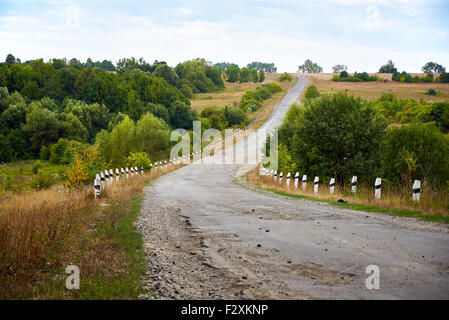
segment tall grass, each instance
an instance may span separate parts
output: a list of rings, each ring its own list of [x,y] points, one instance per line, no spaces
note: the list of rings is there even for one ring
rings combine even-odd
[[[82,264],[83,276],[93,275],[100,270],[112,273],[126,268],[126,261],[112,238],[106,237],[108,229],[114,229],[120,217],[119,204],[142,192],[144,186],[151,180],[180,166],[178,165],[156,171],[152,171],[115,182],[103,191],[100,199],[95,199],[92,185],[76,191],[67,189],[61,184],[55,185],[48,189],[37,191],[30,190],[17,193],[1,194],[0,202],[0,298],[28,298],[33,296],[33,290],[39,285],[54,278],[54,273],[71,263]]]
[[[281,191],[289,194],[306,196],[317,199],[335,201],[339,199],[344,199],[349,203],[381,207],[390,209],[401,210],[420,211],[424,214],[431,215],[438,215],[444,217],[449,217],[449,193],[447,190],[430,188],[423,185],[421,189],[420,201],[416,202],[412,200],[412,188],[409,186],[402,187],[382,186],[381,193],[381,199],[377,200],[374,195],[374,186],[358,185],[356,193],[352,195],[350,186],[342,187],[335,185],[334,194],[331,194],[328,182],[320,182],[318,193],[314,193],[313,186],[313,182],[308,181],[306,189],[302,191],[302,182],[299,181],[297,190],[294,185],[294,179],[290,179],[290,186],[286,185],[286,176],[284,176],[280,184],[278,176],[276,182],[272,175],[259,175],[259,167],[247,173],[246,178],[248,182],[254,184],[263,189],[269,189]]]

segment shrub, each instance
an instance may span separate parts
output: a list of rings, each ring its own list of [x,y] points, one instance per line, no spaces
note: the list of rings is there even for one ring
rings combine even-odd
[[[44,166],[43,165],[41,161],[40,160],[36,160],[33,164],[32,168],[32,172],[35,174],[37,174],[39,170],[40,169]]]
[[[49,146],[44,145],[43,147],[42,145],[39,156],[41,160],[49,160],[50,154],[50,150]]]
[[[308,87],[305,92],[305,98],[310,99],[316,98],[320,96],[319,92],[318,91],[316,86],[312,85]]]
[[[32,188],[39,190],[44,189],[49,187],[54,183],[54,179],[51,176],[51,175],[45,172],[39,171],[38,173],[33,179],[31,183]]]
[[[246,120],[246,114],[241,109],[237,108],[232,108],[231,110],[230,108],[226,114],[226,122],[227,120],[229,126],[239,125],[240,124]]]
[[[420,179],[434,185],[446,185],[449,179],[449,141],[438,129],[434,124],[411,124],[407,126],[389,128],[387,131],[387,137],[385,146],[383,167],[386,178],[396,182],[408,183],[415,179]]]
[[[145,152],[131,152],[127,159],[127,164],[128,166],[137,167],[139,171],[142,166],[145,170],[153,168],[152,167],[152,163],[148,156]]]
[[[437,93],[435,89],[431,88],[430,89],[429,88],[425,94],[428,95],[432,96],[436,96]]]
[[[292,79],[291,75],[285,72],[286,73],[281,74],[278,78],[279,81],[284,81],[286,80],[290,82],[292,81]]]

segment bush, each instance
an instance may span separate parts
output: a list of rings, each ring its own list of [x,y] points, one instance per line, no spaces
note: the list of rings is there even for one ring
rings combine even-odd
[[[41,161],[40,160],[36,160],[33,164],[32,168],[32,172],[35,174],[37,174],[39,170],[40,169],[44,166],[43,165]]]
[[[51,147],[43,145],[45,146],[42,146],[40,152],[39,156],[41,160],[49,160],[50,154],[50,148]]]
[[[256,88],[255,90],[251,91],[247,91],[242,97],[240,102],[240,106],[245,112],[247,109],[251,109],[251,111],[255,111],[262,105],[262,101],[270,98],[274,94],[283,91],[281,87],[275,83],[268,83],[270,84],[265,84]]]
[[[47,173],[40,171],[38,173],[33,179],[31,183],[32,188],[39,190],[44,189],[49,187],[54,183],[54,179]]]
[[[316,87],[317,86],[312,85],[308,87],[305,92],[305,98],[310,99],[316,98],[320,96],[320,95]]]
[[[449,179],[449,141],[438,129],[434,124],[409,124],[411,125],[400,127],[395,127],[387,129],[387,137],[385,146],[383,167],[384,169],[385,177],[397,183],[409,183],[414,179],[420,179],[434,185],[446,185]]]
[[[435,89],[430,88],[430,90],[429,88],[425,94],[428,95],[432,96],[436,96],[437,93]]]
[[[227,120],[229,126],[239,125],[240,124],[246,120],[246,114],[241,109],[237,108],[231,108],[233,109],[229,109],[226,114],[226,122]]]
[[[292,81],[292,79],[291,75],[285,72],[286,73],[281,74],[278,78],[279,81],[284,81],[286,80],[290,82]]]
[[[151,169],[152,167],[152,163],[148,156],[145,152],[131,152],[127,159],[127,165],[129,166],[136,167],[140,170],[141,166],[142,167],[146,170]]]

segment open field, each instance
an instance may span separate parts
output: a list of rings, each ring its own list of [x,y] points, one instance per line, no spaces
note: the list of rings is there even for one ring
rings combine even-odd
[[[349,94],[353,94],[370,100],[379,98],[384,92],[392,93],[399,98],[410,98],[418,101],[422,99],[429,102],[445,101],[449,101],[449,84],[445,83],[402,83],[394,81],[391,81],[391,74],[377,74],[380,78],[387,79],[387,82],[380,81],[376,82],[334,82],[330,80],[334,74],[330,73],[324,73],[320,74],[302,74],[310,79],[309,85],[315,85],[321,94],[332,94],[341,91],[345,91]],[[426,91],[431,88],[435,89],[439,93],[435,96],[430,96],[425,94]],[[423,74],[411,74],[414,75],[425,75]]]
[[[281,74],[275,73],[266,73],[264,82],[260,83],[233,83],[225,82],[225,89],[220,92],[207,93],[195,94],[191,101],[191,108],[199,112],[206,107],[209,106],[223,107],[227,105],[231,107],[236,107],[239,105],[241,98],[247,91],[252,90],[264,84],[274,82],[280,85],[284,90],[288,90],[296,83],[296,79],[290,82],[286,81],[280,82],[277,77]],[[274,100],[280,100],[278,98]]]

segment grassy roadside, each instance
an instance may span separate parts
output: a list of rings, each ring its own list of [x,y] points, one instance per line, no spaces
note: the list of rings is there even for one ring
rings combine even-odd
[[[6,208],[0,214],[0,299],[137,299],[142,292],[141,277],[145,272],[145,259],[141,235],[134,224],[140,211],[144,187],[161,175],[180,167],[174,166],[160,171],[153,171],[112,184],[105,192],[101,199],[94,199],[91,188],[69,193],[57,186],[41,191],[29,191],[3,199]],[[67,275],[64,270],[71,264],[78,266],[80,271],[80,290],[68,290],[65,286]]]
[[[330,204],[341,208],[369,212],[376,212],[386,214],[392,216],[396,216],[414,218],[425,221],[440,222],[449,224],[449,216],[441,214],[431,213],[426,212],[421,208],[413,208],[402,206],[397,203],[387,202],[380,202],[379,204],[363,203],[365,200],[356,198],[352,196],[345,196],[341,194],[337,194],[336,196],[327,195],[322,192],[318,195],[312,194],[314,193],[301,191],[301,187],[294,189],[292,180],[290,187],[276,183],[272,183],[273,179],[271,176],[266,177],[258,177],[257,169],[251,171],[244,176],[245,181],[260,190],[264,190],[272,193],[297,199],[307,200]],[[349,202],[346,203],[336,201],[337,200],[340,196]]]

